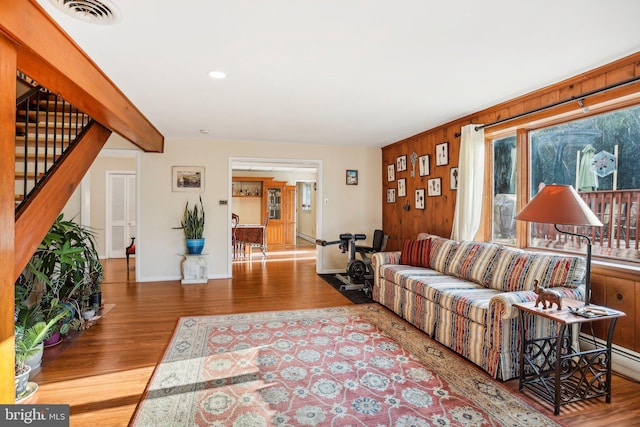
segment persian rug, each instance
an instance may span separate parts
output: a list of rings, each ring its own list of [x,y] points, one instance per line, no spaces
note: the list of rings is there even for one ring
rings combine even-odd
[[[377,303],[325,309],[269,312],[181,318],[161,363],[157,366],[131,422],[133,426],[453,426],[557,426],[554,422],[469,363],[463,360]]]
[[[344,283],[335,277],[337,274],[319,274],[320,277],[330,285],[355,304],[373,303],[373,300],[367,296],[363,290],[341,290],[340,288]]]

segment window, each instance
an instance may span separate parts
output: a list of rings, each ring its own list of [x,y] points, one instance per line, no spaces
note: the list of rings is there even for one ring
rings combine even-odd
[[[516,169],[517,152],[516,151],[516,135],[497,139],[492,141],[493,163],[493,211],[492,234],[492,241],[503,244],[511,245],[515,245],[516,241],[516,223],[515,219],[517,178]]]
[[[540,186],[551,183],[573,185],[605,226],[601,227],[585,227],[575,231],[586,234],[593,239],[593,256],[629,261],[640,262],[637,210],[640,203],[640,106],[635,106],[529,132],[529,166],[530,198],[536,194]],[[533,247],[543,247],[582,253],[585,247],[578,245],[577,239],[555,232],[552,225],[532,224],[530,228],[529,245]],[[493,173],[503,173],[504,168],[499,170],[497,163]],[[507,155],[502,153],[499,158],[504,160]],[[500,180],[500,176],[494,176],[494,182]],[[494,141],[494,153],[498,154]]]
[[[302,200],[301,205],[302,211],[311,211],[311,183],[307,182],[303,183],[302,184]]]

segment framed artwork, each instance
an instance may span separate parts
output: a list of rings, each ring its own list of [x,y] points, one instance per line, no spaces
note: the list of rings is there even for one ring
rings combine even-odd
[[[449,163],[448,154],[448,142],[443,142],[445,143],[437,144],[436,147],[436,166],[441,166],[446,165]]]
[[[398,179],[398,197],[405,197],[406,195],[406,179],[404,178],[400,179]]]
[[[185,191],[192,191],[203,192],[205,179],[204,175],[205,169],[203,166],[172,166],[172,191],[176,192]]]
[[[427,192],[428,196],[440,196],[441,194],[441,178],[434,178],[428,180]]]
[[[425,189],[419,189],[415,190],[415,205],[416,209],[425,209]]]
[[[396,162],[396,168],[398,172],[405,171],[407,170],[407,157],[408,156],[405,155],[397,157]]]
[[[395,180],[395,165],[391,164],[387,166],[387,176],[388,182],[396,181]]]
[[[391,188],[393,189],[387,189],[387,203],[395,203],[396,201],[396,192],[395,188]]]
[[[450,189],[452,190],[456,190],[458,189],[459,175],[459,171],[457,167],[450,169]]]
[[[356,170],[346,170],[346,184],[349,185],[358,185],[358,171]]]
[[[419,157],[419,176],[428,176],[430,173],[430,156],[428,155],[424,155]]]

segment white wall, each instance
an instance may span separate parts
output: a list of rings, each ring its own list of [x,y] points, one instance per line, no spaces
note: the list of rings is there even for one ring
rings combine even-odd
[[[336,240],[339,234],[345,232],[370,234],[382,225],[381,186],[381,154],[379,148],[320,145],[305,145],[259,142],[238,142],[185,139],[166,139],[164,153],[141,153],[138,175],[139,183],[139,233],[137,241],[137,272],[139,281],[174,280],[181,278],[180,265],[184,248],[184,236],[181,230],[171,229],[179,224],[185,203],[197,201],[199,193],[171,192],[171,166],[205,166],[205,190],[202,194],[206,214],[205,235],[210,279],[231,277],[230,239],[231,196],[230,191],[230,158],[268,158],[276,160],[299,159],[320,161],[321,169],[318,174],[318,199],[323,205],[318,217],[318,236],[330,240]],[[343,271],[346,265],[346,257],[335,245],[319,249],[318,265],[321,272]],[[344,183],[346,169],[357,169],[359,173],[359,186],[349,186]],[[220,205],[219,201],[228,201],[229,205]]]

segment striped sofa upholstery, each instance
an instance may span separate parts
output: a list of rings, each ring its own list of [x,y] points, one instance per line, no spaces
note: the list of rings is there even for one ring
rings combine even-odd
[[[455,351],[480,367],[493,377],[505,380],[517,377],[519,373],[518,353],[520,339],[518,311],[512,303],[536,300],[533,290],[533,280],[537,279],[542,286],[553,288],[567,298],[583,299],[584,291],[583,281],[586,261],[583,257],[526,251],[490,243],[469,241],[459,242],[421,232],[417,239],[430,239],[429,267],[400,264],[401,252],[381,252],[373,255],[374,281],[372,293],[374,300],[387,307],[439,342]],[[555,325],[535,315],[531,321],[537,322],[534,328],[527,328],[538,336],[547,336]],[[576,332],[574,346],[578,345]]]

